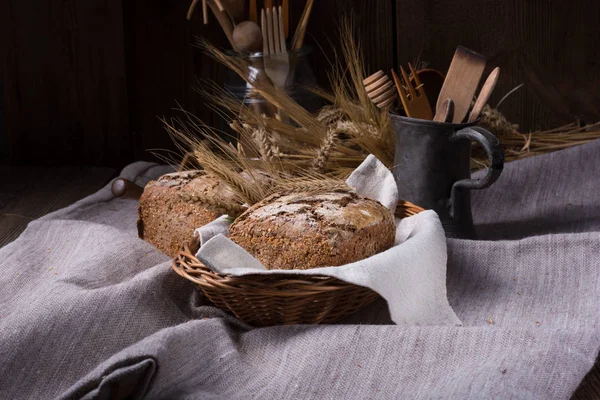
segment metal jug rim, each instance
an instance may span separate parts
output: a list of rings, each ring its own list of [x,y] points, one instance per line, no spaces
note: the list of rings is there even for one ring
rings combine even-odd
[[[481,119],[478,119],[472,122],[461,123],[459,124],[453,123],[439,122],[430,120],[426,120],[417,118],[412,118],[389,112],[391,120],[401,121],[402,123],[409,124],[425,126],[438,127],[446,127],[453,130],[458,130],[460,129],[477,125]]]

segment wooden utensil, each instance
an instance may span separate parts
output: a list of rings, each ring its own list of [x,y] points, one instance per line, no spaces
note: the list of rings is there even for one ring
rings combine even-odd
[[[225,11],[220,10],[214,1],[215,0],[206,0],[209,7],[210,7],[218,22],[225,34],[232,47],[235,51],[238,51],[233,40],[233,26],[232,22],[230,18]]]
[[[280,6],[279,9],[263,9],[261,13],[261,17],[263,41],[263,58],[265,71],[276,87],[280,88],[284,88],[289,74],[289,55],[287,51],[285,38],[283,34],[282,9]]]
[[[285,90],[286,85],[290,71],[290,62],[283,31],[282,8],[263,9],[261,13],[261,19],[263,39],[263,55],[264,69],[266,74],[277,88]],[[278,114],[283,122],[288,122],[289,118],[283,110],[279,109]]]
[[[111,191],[113,196],[117,197],[126,198],[139,199],[143,192],[143,188],[132,182],[126,179],[122,178],[118,178],[111,184]]]
[[[288,38],[289,34],[289,0],[283,0],[282,3],[283,24],[284,30],[284,35],[286,39]]]
[[[364,79],[363,83],[368,96],[377,107],[381,109],[385,109],[389,107],[393,104],[397,97],[396,91],[393,83],[389,77],[381,70]]]
[[[191,20],[191,19],[199,1],[202,1],[203,17],[203,22],[205,25],[208,24],[207,0],[193,0],[188,9],[186,17],[187,21]]]
[[[485,67],[486,59],[481,55],[460,45],[456,50],[436,104],[436,114],[446,98],[452,98],[454,105],[454,110],[453,123],[461,123],[467,114]]]
[[[469,116],[468,122],[472,122],[476,121],[479,117],[485,105],[488,101],[494,89],[498,79],[500,70],[497,66],[489,75],[484,84],[478,96],[474,106]]]
[[[235,25],[247,19],[246,15],[247,11],[246,8],[247,4],[246,0],[221,0],[222,5],[224,6],[225,10],[232,20]]]
[[[418,86],[413,87],[412,83],[403,67],[400,65],[400,71],[402,75],[403,81],[401,81],[392,69],[392,73],[397,90],[407,116],[410,118],[416,118],[428,120],[433,119],[433,114],[423,87],[412,65],[409,62],[409,68],[414,78],[415,84]]]
[[[438,113],[437,111],[433,121],[449,123],[452,122],[454,111],[454,103],[451,98],[447,98],[442,104]]]
[[[233,31],[233,41],[238,51],[243,52],[257,52],[261,50],[263,45],[263,39],[260,27],[255,23],[251,21],[243,21],[236,25]]]
[[[293,37],[292,41],[291,50],[297,50],[302,48],[307,27],[314,1],[315,0],[307,0],[301,17]]]
[[[202,0],[202,4],[203,18],[204,25],[207,25],[208,23],[208,0]]]
[[[221,0],[202,0],[203,23],[208,25],[208,12],[207,7],[209,1],[214,1],[217,8],[220,12],[225,13],[227,17],[231,19],[231,21],[235,21],[229,9],[225,8]],[[197,5],[200,0],[193,0],[188,10],[186,18],[187,20],[191,20],[194,12]],[[234,0],[229,0],[232,1]]]
[[[226,12],[226,10],[222,3],[221,4],[221,0],[213,0],[217,6],[219,10],[219,11],[224,12]]]
[[[257,0],[250,0],[249,11],[249,20],[252,21],[256,23],[258,23],[257,8]]]

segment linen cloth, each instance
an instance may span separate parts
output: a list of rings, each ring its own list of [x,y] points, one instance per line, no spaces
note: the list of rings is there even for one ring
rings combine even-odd
[[[196,230],[195,235],[199,237],[201,245],[195,256],[212,270],[225,275],[240,276],[251,274],[319,275],[335,277],[341,280],[371,289],[376,292],[386,301],[392,321],[399,324],[416,325],[462,325],[447,301],[446,277],[447,252],[445,236],[440,220],[435,212],[428,210],[409,218],[396,219],[395,245],[383,252],[359,261],[335,267],[314,268],[309,270],[269,270],[257,259],[226,236],[229,232],[228,216],[224,216]],[[397,185],[391,172],[374,155],[370,155],[352,173],[346,181],[359,195],[377,200],[394,212],[398,201]]]
[[[112,199],[109,186],[70,207],[32,222],[20,238],[0,251],[0,398],[31,399],[66,398],[237,399],[469,398],[568,399],[596,359],[600,346],[600,278],[600,142],[508,164],[494,187],[473,194],[473,211],[481,241],[448,240],[448,299],[464,326],[424,327],[389,325],[389,317],[383,304],[375,304],[339,325],[311,326],[286,326],[252,329],[210,306],[194,287],[171,271],[168,258],[135,236],[136,200]],[[167,171],[140,162],[126,168],[122,175],[142,183]]]

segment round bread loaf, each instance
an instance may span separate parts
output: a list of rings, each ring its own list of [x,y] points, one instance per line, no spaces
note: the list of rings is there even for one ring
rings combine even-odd
[[[231,224],[229,238],[255,256],[267,269],[306,269],[329,266],[339,266],[366,258],[389,248],[393,245],[395,237],[395,221],[391,211],[375,200],[362,197],[354,193],[332,193],[313,195],[305,193],[286,195],[274,195],[254,205],[245,212]]]
[[[138,208],[138,235],[171,257],[175,256],[183,242],[190,240],[195,229],[211,222],[221,215],[226,214],[227,210],[219,208],[219,203],[231,203],[235,195],[230,187],[217,178],[200,170],[165,174],[158,179],[147,184],[141,197]],[[212,204],[205,203],[202,199],[210,199]]]

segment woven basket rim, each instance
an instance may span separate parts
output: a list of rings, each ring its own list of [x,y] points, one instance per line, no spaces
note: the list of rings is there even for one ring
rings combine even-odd
[[[195,237],[183,244],[177,254],[172,261],[172,269],[180,276],[200,286],[210,285],[233,291],[244,293],[252,289],[253,281],[257,281],[255,286],[259,287],[262,293],[270,293],[275,296],[285,296],[285,291],[269,289],[292,284],[302,284],[308,287],[314,286],[315,292],[345,290],[348,285],[358,286],[333,277],[322,275],[303,275],[290,273],[282,274],[275,273],[265,274],[249,274],[241,276],[235,276],[227,274],[221,274],[212,270],[198,259],[195,254],[199,248],[199,238]],[[424,209],[408,201],[400,200],[397,206],[395,217],[402,218],[411,216],[423,211]],[[189,273],[188,269],[200,274],[202,278],[196,278]],[[270,284],[268,289],[264,286],[266,280]],[[232,281],[239,281],[245,284],[238,287],[239,283]],[[297,296],[296,292],[289,296]]]
[[[251,274],[240,276],[235,276],[217,273],[196,258],[194,254],[199,247],[199,241],[196,237],[184,244],[172,262],[172,268],[177,274],[190,281],[201,286],[208,285],[230,291],[241,293],[247,293],[259,290],[261,294],[282,297],[297,297],[299,292],[287,292],[284,286],[295,285],[301,285],[305,287],[307,296],[316,292],[345,290],[350,285],[357,286],[334,277],[322,275],[299,275],[291,273],[287,274],[272,273],[268,274]],[[189,273],[189,268],[202,277],[195,277]]]

